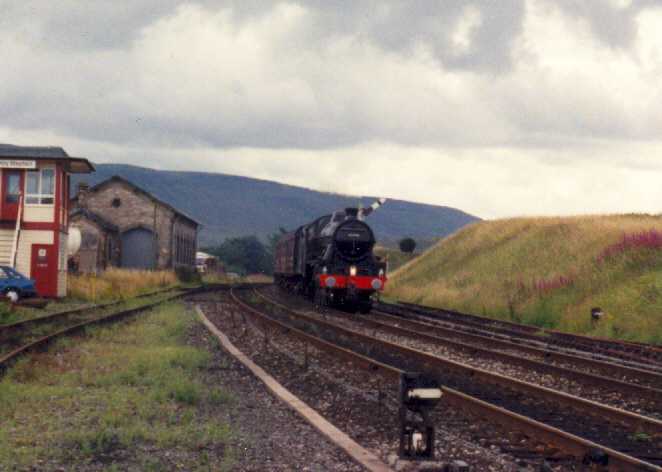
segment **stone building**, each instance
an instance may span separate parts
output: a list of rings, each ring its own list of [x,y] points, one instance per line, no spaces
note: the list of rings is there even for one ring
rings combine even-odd
[[[81,272],[99,272],[111,266],[138,269],[171,269],[181,266],[195,267],[199,222],[121,177],[115,176],[90,188],[85,184],[80,184],[76,195],[71,201],[70,224],[81,231],[81,248],[72,261],[75,268]]]

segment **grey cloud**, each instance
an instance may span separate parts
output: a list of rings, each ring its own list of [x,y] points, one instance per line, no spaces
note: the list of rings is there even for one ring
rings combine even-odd
[[[424,46],[430,49],[434,55],[445,67],[467,69],[487,70],[497,72],[505,70],[511,65],[510,50],[513,42],[521,31],[525,0],[477,0],[470,2],[466,0],[415,0],[411,1],[401,0],[386,2],[379,0],[352,1],[348,0],[304,0],[299,2],[312,10],[315,20],[308,29],[308,40],[323,42],[335,35],[351,35],[359,41],[375,44],[387,51],[408,55],[417,47]],[[451,35],[465,8],[470,5],[481,11],[482,21],[473,38],[474,44],[469,53],[458,55],[452,44]],[[232,3],[239,17],[244,18],[259,14],[265,10],[259,8],[259,2],[244,2],[240,0]]]
[[[10,40],[26,48],[26,55],[9,60],[18,72],[0,77],[0,113],[7,124],[19,129],[49,129],[90,140],[146,146],[231,148],[236,147],[321,149],[347,147],[375,140],[413,146],[575,146],[585,138],[644,139],[651,136],[651,126],[633,126],[633,117],[599,94],[586,100],[579,90],[557,89],[542,82],[540,70],[527,83],[509,80],[513,70],[513,45],[520,39],[525,11],[523,0],[373,1],[301,0],[307,10],[304,22],[276,37],[258,38],[264,55],[254,71],[249,61],[254,51],[237,51],[237,58],[213,57],[216,44],[207,45],[211,54],[194,63],[185,60],[197,52],[178,42],[180,31],[166,31],[171,37],[164,39],[163,23],[178,13],[178,0],[145,0],[141,2],[45,2],[28,0],[0,6],[0,46]],[[566,13],[586,18],[600,37],[611,45],[624,45],[631,40],[635,12],[647,5],[644,1],[636,2],[621,15],[603,0],[589,8],[579,1],[559,0]],[[231,33],[238,33],[272,14],[277,3],[245,0],[204,3],[203,21],[223,8],[231,8]],[[450,36],[469,4],[482,15],[468,51],[458,55]],[[422,66],[416,55],[421,47],[431,52],[436,64]],[[152,54],[172,54],[174,58],[149,65]],[[333,55],[329,45],[340,38],[348,44]],[[652,114],[648,123],[662,123],[662,117]],[[186,24],[189,33],[202,25]]]
[[[510,65],[510,46],[520,31],[524,7],[523,0],[477,0],[471,3],[464,0],[448,0],[443,2],[427,0],[385,2],[376,0],[353,1],[345,0],[299,0],[298,4],[310,9],[314,18],[302,41],[323,42],[338,34],[355,36],[358,40],[376,44],[385,50],[408,55],[418,44],[427,46],[445,66],[472,69],[504,70]],[[76,50],[126,48],[138,37],[143,27],[173,12],[183,0],[146,0],[126,2],[111,2],[104,0],[46,2],[39,0],[27,0],[20,2],[7,1],[0,6],[0,29],[10,28],[37,46],[58,50],[69,49]],[[468,4],[475,5],[483,14],[483,21],[475,36],[475,46],[469,54],[459,56],[454,53],[449,35]],[[230,7],[237,24],[259,18],[280,3],[250,0],[206,1],[197,0],[195,4],[203,5],[211,11]]]
[[[0,0],[0,31],[9,29],[34,45],[55,50],[90,50],[126,48],[138,37],[142,28],[170,13],[179,5],[186,2],[182,0],[142,0],[120,1],[98,0],[59,0],[55,1],[33,0]],[[219,4],[215,1],[197,0],[197,4],[208,5]]]
[[[655,0],[633,0],[626,8],[619,8],[607,1],[603,0],[555,0],[556,4],[572,15],[586,19],[595,35],[603,42],[613,48],[629,48],[636,35],[635,17],[639,12],[646,8],[660,4]]]
[[[297,3],[311,10],[315,21],[310,24],[303,41],[324,42],[334,35],[352,35],[358,40],[375,44],[387,51],[408,54],[419,45],[427,46],[445,67],[496,72],[507,71],[512,63],[511,50],[521,31],[525,7],[524,0],[444,0],[398,0],[387,2],[380,0],[299,0]],[[139,0],[128,2],[112,2],[100,0],[45,2],[41,0],[26,0],[19,2],[7,0],[0,3],[0,30],[10,28],[34,43],[57,49],[105,49],[127,47],[138,37],[142,28],[173,12],[184,0]],[[605,0],[559,0],[554,3],[573,15],[586,18],[597,36],[612,47],[627,47],[635,35],[634,16],[642,9],[655,4],[655,0],[634,0],[630,7],[619,10]],[[279,3],[260,0],[196,0],[195,4],[203,5],[211,11],[230,7],[238,24],[262,16]],[[481,11],[482,21],[473,38],[473,48],[467,53],[458,55],[454,49],[450,36],[467,5],[471,5]]]

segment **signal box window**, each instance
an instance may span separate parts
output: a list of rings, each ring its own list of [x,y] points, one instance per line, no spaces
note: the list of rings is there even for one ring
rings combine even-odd
[[[46,168],[39,170],[27,172],[26,189],[26,204],[34,204],[51,205],[54,203],[55,187],[55,170],[53,169]]]
[[[15,204],[19,202],[20,192],[20,174],[16,173],[10,173],[7,177],[7,187],[5,199],[5,203]]]

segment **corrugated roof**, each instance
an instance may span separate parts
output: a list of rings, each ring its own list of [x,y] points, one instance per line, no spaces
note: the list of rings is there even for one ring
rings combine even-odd
[[[54,159],[63,158],[70,158],[70,156],[65,152],[63,148],[59,147],[46,146],[42,147],[34,146],[19,146],[0,143],[0,157],[18,157],[41,158],[50,158]]]

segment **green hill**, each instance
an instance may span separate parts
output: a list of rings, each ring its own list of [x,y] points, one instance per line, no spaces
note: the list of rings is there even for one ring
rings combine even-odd
[[[348,196],[321,192],[259,179],[212,173],[164,171],[120,164],[98,164],[94,174],[72,178],[72,192],[81,179],[92,185],[115,175],[120,175],[175,207],[197,219],[204,225],[200,237],[202,246],[217,244],[229,237],[256,235],[265,241],[268,235],[278,231],[279,227],[293,229],[318,217],[338,209],[356,205],[361,201],[366,205],[373,203],[375,197]],[[414,237],[417,241],[434,240],[449,234],[478,218],[451,207],[428,205],[398,200],[389,200],[384,207],[370,217],[370,222],[382,244],[393,245],[404,236]]]
[[[470,225],[440,242],[426,253],[392,274],[386,296],[395,299],[441,307],[573,332],[651,342],[662,344],[662,217],[646,215],[618,215],[558,218],[522,218],[481,222]],[[590,313],[591,307],[601,307],[606,317],[595,326],[591,326]]]

